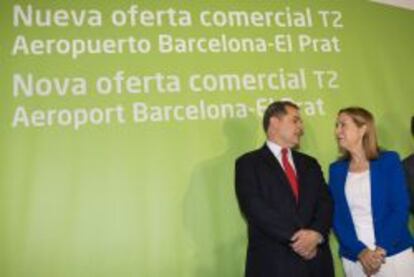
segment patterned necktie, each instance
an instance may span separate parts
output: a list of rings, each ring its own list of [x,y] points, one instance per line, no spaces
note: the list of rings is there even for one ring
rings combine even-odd
[[[297,202],[298,202],[299,194],[299,188],[298,183],[295,172],[293,168],[288,159],[288,149],[284,148],[282,150],[282,163],[286,174],[289,181],[290,185],[295,197],[296,201]]]

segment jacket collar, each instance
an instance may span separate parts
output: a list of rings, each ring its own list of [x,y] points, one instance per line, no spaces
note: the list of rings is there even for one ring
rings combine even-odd
[[[268,166],[275,170],[275,175],[284,186],[291,192],[290,194],[292,198],[293,203],[296,201],[289,182],[286,175],[284,170],[274,155],[265,143],[259,151],[262,157]],[[298,180],[299,188],[299,204],[305,192],[302,187],[301,184],[302,175],[305,169],[305,165],[303,165],[302,161],[299,156],[298,152],[291,150],[293,160],[295,164],[296,172]]]

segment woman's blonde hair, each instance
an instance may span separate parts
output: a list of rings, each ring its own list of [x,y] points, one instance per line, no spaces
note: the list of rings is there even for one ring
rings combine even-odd
[[[372,114],[367,110],[363,108],[359,107],[349,107],[339,110],[337,115],[344,114],[350,116],[354,123],[359,127],[366,126],[366,131],[362,139],[362,143],[363,149],[368,160],[372,160],[378,158],[379,150],[377,138],[374,118]],[[340,149],[341,153],[343,154],[343,158],[350,158],[350,153],[344,149]]]

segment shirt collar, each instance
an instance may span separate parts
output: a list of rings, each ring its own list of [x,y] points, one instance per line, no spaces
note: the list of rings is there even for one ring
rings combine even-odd
[[[276,158],[281,158],[281,153],[282,147],[279,145],[267,139],[266,144],[270,150]],[[292,155],[291,154],[291,152],[289,148],[287,148],[288,150],[288,156]]]

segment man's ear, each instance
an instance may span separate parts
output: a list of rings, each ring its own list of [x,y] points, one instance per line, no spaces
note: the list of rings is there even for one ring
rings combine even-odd
[[[279,124],[280,120],[278,117],[274,116],[273,115],[270,119],[270,126],[277,126]]]
[[[269,120],[269,124],[268,128],[267,133],[271,135],[274,134],[276,128],[278,127],[280,120],[278,117],[274,116],[271,116]]]

